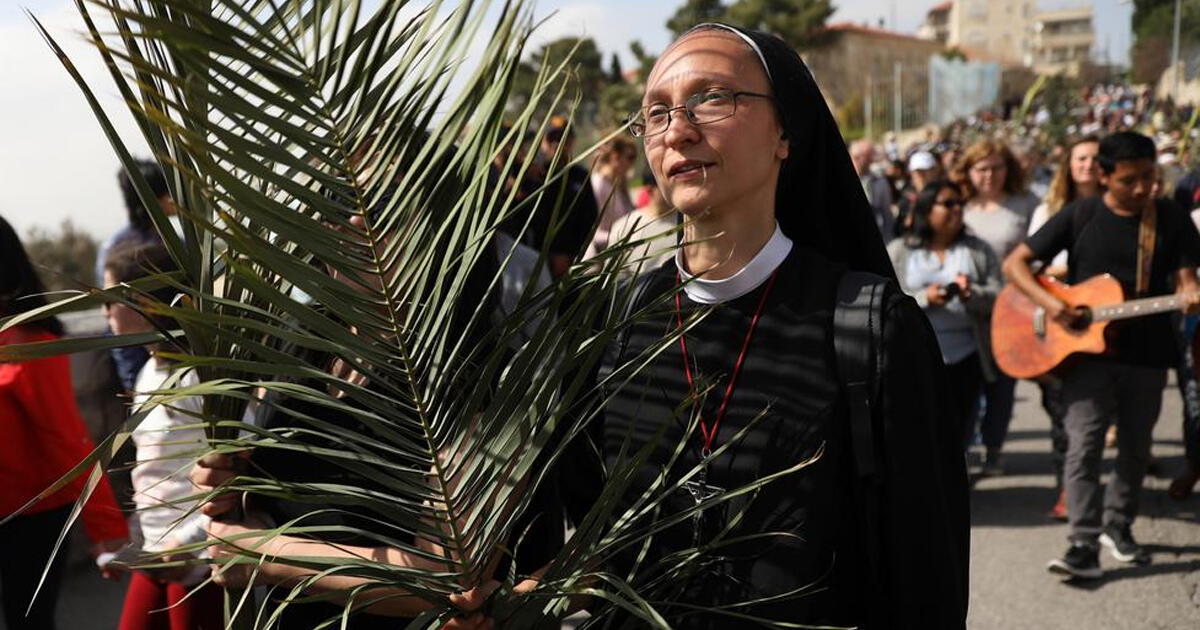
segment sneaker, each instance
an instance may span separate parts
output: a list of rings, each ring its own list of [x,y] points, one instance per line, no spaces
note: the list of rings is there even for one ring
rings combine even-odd
[[[1062,558],[1050,561],[1047,566],[1047,570],[1053,573],[1061,575],[1068,579],[1097,579],[1103,575],[1099,565],[1099,547],[1082,543],[1073,543]]]
[[[1122,562],[1140,564],[1147,564],[1150,560],[1149,553],[1134,540],[1129,526],[1118,527],[1114,526],[1106,526],[1100,535],[1099,540],[1102,545],[1107,548],[1115,559]]]
[[[997,476],[1002,476],[1004,473],[1003,458],[1001,452],[997,449],[987,449],[981,471],[981,475],[990,477]]]

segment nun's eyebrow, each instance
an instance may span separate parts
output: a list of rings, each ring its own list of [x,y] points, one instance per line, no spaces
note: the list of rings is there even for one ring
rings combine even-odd
[[[674,86],[681,86],[684,93],[689,96],[699,91],[712,87],[737,88],[740,82],[736,76],[717,73],[687,71],[668,76],[656,82],[656,87],[646,92],[642,102],[654,102],[664,100],[668,92],[674,91]]]

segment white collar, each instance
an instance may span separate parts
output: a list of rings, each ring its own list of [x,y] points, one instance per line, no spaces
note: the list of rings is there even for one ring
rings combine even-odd
[[[793,243],[781,230],[776,222],[775,231],[767,242],[746,266],[728,278],[717,280],[709,280],[702,278],[696,278],[685,269],[683,263],[683,248],[677,249],[675,262],[681,278],[685,282],[684,289],[690,300],[703,304],[716,304],[736,299],[749,293],[766,281],[774,270],[784,261],[791,251]]]

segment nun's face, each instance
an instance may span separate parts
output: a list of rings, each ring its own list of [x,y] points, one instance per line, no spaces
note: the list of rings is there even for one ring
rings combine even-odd
[[[751,96],[736,97],[736,111],[731,117],[699,125],[690,122],[682,109],[670,113],[671,120],[666,132],[644,138],[646,157],[667,201],[686,214],[695,215],[705,212],[774,212],[774,195],[781,164],[788,154],[788,148],[771,99]],[[649,76],[642,106],[680,107],[693,95],[716,89],[770,95],[773,91],[759,59],[737,35],[719,31],[699,31],[680,40],[660,58]]]

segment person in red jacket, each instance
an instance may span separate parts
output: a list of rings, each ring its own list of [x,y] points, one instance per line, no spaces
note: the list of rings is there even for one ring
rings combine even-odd
[[[66,548],[58,550],[31,609],[31,602],[55,544],[88,479],[86,474],[13,516],[90,454],[94,448],[76,403],[72,387],[69,358],[65,355],[19,362],[0,362],[0,521],[0,588],[5,619],[8,630],[52,630],[58,588],[61,580]],[[45,305],[44,289],[16,233],[4,219],[0,218],[0,320]],[[84,527],[93,544],[92,555],[119,549],[127,539],[127,525],[104,476],[81,512]],[[62,324],[53,317],[0,330],[0,361],[4,346],[56,340],[63,334]]]

